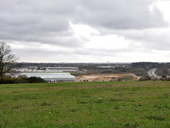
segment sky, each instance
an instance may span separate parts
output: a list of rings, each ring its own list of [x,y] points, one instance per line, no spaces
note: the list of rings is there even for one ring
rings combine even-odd
[[[58,63],[62,62],[66,63],[73,62],[86,62],[84,63],[92,62],[96,63],[107,62],[169,62],[170,58],[170,12],[170,0],[0,0],[0,42],[4,42],[11,46],[12,51],[17,57],[19,62],[45,62]]]

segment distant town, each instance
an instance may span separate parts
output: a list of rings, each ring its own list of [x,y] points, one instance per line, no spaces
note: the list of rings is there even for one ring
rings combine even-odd
[[[50,82],[67,81],[105,81],[126,80],[139,80],[139,79],[147,76],[151,78],[152,79],[159,79],[163,77],[169,77],[170,73],[170,63],[162,63],[142,62],[138,62],[136,63],[18,63],[19,67],[14,69],[18,72],[23,75],[40,77]],[[54,73],[58,73],[57,74],[54,75]],[[62,75],[60,74],[59,73],[62,73]],[[48,72],[48,77],[47,75]]]

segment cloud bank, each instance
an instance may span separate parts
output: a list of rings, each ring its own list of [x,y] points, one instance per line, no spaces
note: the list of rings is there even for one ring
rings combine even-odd
[[[168,34],[170,32],[169,23],[165,18],[164,12],[157,6],[165,3],[165,1],[153,0],[111,0],[97,0],[99,1],[91,0],[40,0],[11,0],[0,0],[0,41],[10,44],[14,52],[20,59],[20,61],[43,62],[104,62],[108,61],[113,62],[152,61],[167,61],[169,54],[170,38]],[[157,58],[153,57],[157,56]]]

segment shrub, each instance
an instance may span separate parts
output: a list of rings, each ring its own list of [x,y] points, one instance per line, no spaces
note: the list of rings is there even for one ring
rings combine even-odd
[[[150,79],[152,78],[147,75],[143,76],[139,79],[139,81],[143,81],[152,80]]]
[[[130,75],[126,75],[118,79],[118,81],[131,81],[136,80],[136,78]]]
[[[43,79],[39,77],[30,77],[28,78],[27,79],[28,83],[45,83],[47,82]]]
[[[24,77],[20,77],[14,78],[10,76],[3,76],[5,77],[0,77],[0,84],[6,84],[21,83],[43,83],[47,82],[43,79],[39,77],[32,77],[28,78]]]
[[[0,77],[0,84],[6,84],[11,83],[15,83],[15,78],[9,77],[10,76],[6,76],[4,77]]]

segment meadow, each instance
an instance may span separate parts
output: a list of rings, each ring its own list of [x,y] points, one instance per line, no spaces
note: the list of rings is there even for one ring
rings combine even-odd
[[[0,128],[170,128],[170,82],[164,81],[146,81],[144,82],[134,81],[132,82],[86,82],[78,83],[80,82],[66,83],[54,83],[32,84],[0,84]]]

